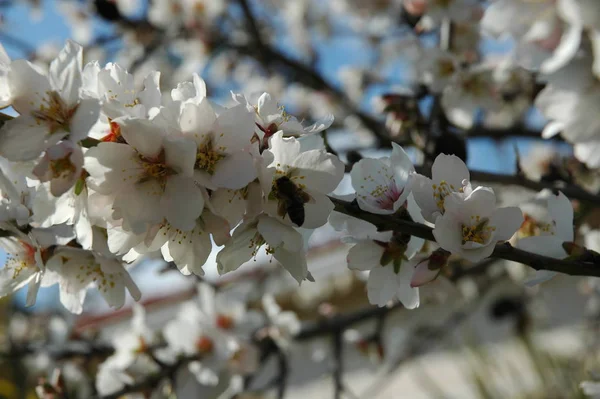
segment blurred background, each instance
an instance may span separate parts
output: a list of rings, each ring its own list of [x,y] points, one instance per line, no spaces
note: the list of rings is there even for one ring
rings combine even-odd
[[[362,156],[385,156],[392,140],[402,144],[417,165],[441,152],[458,154],[474,172],[473,179],[494,180],[503,204],[518,205],[533,199],[538,190],[503,184],[503,177],[520,172],[533,182],[568,175],[592,191],[598,191],[598,178],[572,157],[571,146],[558,140],[542,141],[539,135],[546,121],[532,103],[539,88],[532,75],[523,77],[504,93],[509,114],[493,118],[474,107],[471,124],[441,116],[439,96],[422,74],[424,49],[439,47],[444,38],[443,23],[426,24],[410,1],[394,0],[243,0],[0,0],[0,41],[12,59],[23,58],[44,66],[53,59],[69,37],[84,46],[85,61],[116,62],[131,71],[139,85],[150,70],[159,70],[164,94],[196,72],[206,80],[209,95],[224,104],[231,104],[230,91],[240,92],[253,99],[267,90],[289,113],[301,120],[313,121],[330,113],[335,116],[334,125],[327,131],[326,144],[349,164]],[[421,289],[421,307],[410,312],[397,305],[379,309],[369,305],[365,291],[365,277],[346,268],[347,246],[330,226],[317,229],[310,242],[309,269],[317,282],[299,285],[267,257],[259,257],[234,273],[219,278],[213,255],[205,266],[207,280],[216,285],[245,292],[257,304],[265,291],[274,294],[283,311],[295,311],[303,326],[292,343],[286,364],[270,361],[257,377],[257,386],[286,371],[286,398],[334,398],[335,384],[343,382],[342,398],[584,398],[578,383],[592,378],[598,366],[599,287],[596,279],[560,276],[542,286],[527,288],[522,282],[531,272],[525,265],[495,260],[473,266],[455,260],[437,280]],[[101,338],[129,328],[132,300],[121,310],[113,311],[91,291],[80,316],[71,315],[60,305],[57,287],[41,289],[36,306],[24,308],[24,292],[0,301],[1,334],[4,345],[0,376],[0,398],[31,398],[40,377],[46,377],[49,359],[57,360],[52,345],[68,336]],[[176,312],[180,304],[196,295],[197,278],[184,276],[161,260],[146,260],[131,272],[140,289],[149,325],[158,328]],[[481,32],[477,14],[451,26],[449,49],[461,63],[476,63],[496,71],[515,44],[510,37],[495,38]],[[75,348],[68,356],[92,368],[106,356],[101,347],[88,353]],[[578,223],[598,224],[596,212],[581,205]],[[13,350],[21,340],[41,343],[24,351]],[[352,192],[347,175],[336,193]],[[468,7],[486,10],[487,1],[471,1]],[[191,388],[179,396],[185,398],[203,397]],[[279,392],[268,392],[263,397],[275,397]]]

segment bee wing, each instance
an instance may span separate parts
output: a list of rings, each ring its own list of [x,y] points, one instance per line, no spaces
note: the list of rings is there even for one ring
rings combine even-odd
[[[277,208],[277,213],[280,217],[284,218],[287,213],[287,201],[283,200],[279,200]]]
[[[302,192],[301,195],[303,204],[304,203],[308,203],[313,204],[316,202],[314,198],[307,193],[306,192]]]

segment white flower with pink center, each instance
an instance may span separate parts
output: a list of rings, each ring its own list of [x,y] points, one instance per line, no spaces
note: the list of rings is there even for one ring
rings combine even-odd
[[[356,198],[361,209],[376,214],[393,214],[404,205],[410,193],[410,188],[407,184],[410,174],[414,172],[414,167],[409,157],[399,145],[393,143],[393,148],[391,156],[377,159],[366,158],[362,159],[353,166],[351,173],[352,185],[356,192]]]

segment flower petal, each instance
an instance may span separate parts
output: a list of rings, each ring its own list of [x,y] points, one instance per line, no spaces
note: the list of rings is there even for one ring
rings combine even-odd
[[[168,178],[163,195],[160,200],[160,206],[164,211],[164,216],[174,228],[184,231],[192,230],[196,226],[196,221],[200,216],[204,207],[204,200],[201,189],[196,186],[192,178],[180,175],[176,175]]]
[[[49,144],[48,141],[49,134],[48,127],[43,124],[39,124],[32,118],[23,116],[7,121],[0,131],[0,155],[11,161],[26,161],[35,159],[44,151]],[[60,139],[63,135],[57,134],[57,139]]]
[[[494,236],[494,240],[506,240],[510,239],[523,223],[524,219],[522,211],[519,207],[505,207],[496,209],[490,218],[489,225],[495,227]]]
[[[250,153],[243,151],[238,151],[220,160],[216,166],[215,171],[210,180],[213,186],[220,188],[235,189],[240,189],[244,187],[249,183],[255,179],[257,175],[253,159]]]
[[[366,271],[380,266],[381,258],[384,252],[384,248],[371,240],[363,240],[365,241],[360,241],[349,250],[347,257],[348,268],[353,270]]]
[[[370,303],[383,307],[396,296],[398,290],[397,277],[392,266],[387,266],[385,267],[379,266],[372,269],[369,273],[367,284],[368,298]]]

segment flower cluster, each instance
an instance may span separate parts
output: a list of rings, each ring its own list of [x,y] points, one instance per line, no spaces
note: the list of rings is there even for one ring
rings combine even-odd
[[[355,270],[370,270],[367,286],[370,302],[383,306],[396,296],[408,309],[419,306],[418,287],[434,279],[447,261],[450,254],[454,254],[472,262],[477,262],[491,255],[497,242],[510,239],[523,223],[522,211],[516,207],[497,208],[495,192],[489,187],[472,187],[469,181],[469,172],[465,164],[456,156],[440,154],[432,165],[432,179],[416,173],[408,155],[396,144],[390,158],[364,159],[354,165],[351,175],[358,205],[362,209],[371,213],[393,215],[421,223],[434,223],[433,235],[441,249],[434,251],[428,256],[420,255],[425,240],[410,235],[387,232],[378,232],[375,226],[363,221],[350,221],[339,215],[330,218],[330,222],[340,230],[345,230],[352,238],[348,241],[356,243],[348,253],[348,266]]]
[[[195,74],[192,82],[181,83],[168,94],[161,94],[158,71],[148,74],[142,90],[136,90],[133,76],[116,64],[99,65],[96,61],[82,66],[82,47],[69,41],[46,72],[24,60],[6,61],[8,89],[3,95],[3,105],[11,105],[20,115],[4,124],[0,133],[0,154],[3,158],[2,179],[3,206],[1,218],[14,235],[3,239],[3,246],[12,256],[4,269],[3,292],[4,296],[26,284],[43,285],[61,284],[61,302],[71,311],[80,313],[87,286],[96,285],[113,307],[123,306],[125,287],[137,300],[140,295],[127,270],[130,264],[158,252],[167,261],[172,262],[185,274],[204,275],[203,267],[215,244],[224,246],[216,257],[220,274],[237,269],[241,264],[257,256],[260,247],[283,264],[299,282],[309,277],[304,251],[310,231],[325,224],[333,206],[327,195],[336,188],[345,168],[339,159],[324,150],[323,141],[303,139],[329,126],[332,118],[306,129],[265,93],[255,107],[241,95],[234,95],[231,108],[219,106],[207,98],[205,82]],[[56,228],[65,229],[63,241],[48,243],[34,239],[37,230],[57,238]],[[30,302],[36,301],[33,287]]]
[[[141,295],[127,269],[147,257],[159,256],[172,263],[185,275],[204,276],[203,268],[214,246],[221,246],[215,258],[219,274],[230,272],[258,256],[261,251],[278,261],[298,283],[312,279],[305,254],[311,233],[328,222],[348,234],[346,241],[354,244],[348,255],[349,269],[369,272],[367,287],[370,302],[382,306],[397,297],[408,309],[419,306],[418,287],[436,278],[452,253],[474,263],[492,255],[497,242],[509,240],[523,224],[523,214],[518,207],[499,207],[492,188],[471,185],[468,167],[456,156],[440,154],[432,165],[432,179],[418,174],[404,149],[393,142],[391,156],[377,159],[364,158],[353,165],[350,175],[356,205],[364,212],[433,225],[433,236],[440,248],[424,247],[424,239],[398,231],[380,231],[371,223],[333,213],[334,205],[329,196],[344,177],[345,164],[327,150],[320,133],[334,122],[332,115],[306,127],[265,92],[255,104],[242,95],[233,93],[230,107],[218,105],[207,97],[206,83],[197,75],[165,94],[161,93],[159,72],[149,72],[140,91],[131,75],[117,64],[82,63],[82,47],[69,41],[46,72],[26,61],[3,60],[5,87],[3,105],[11,105],[20,115],[5,123],[0,130],[1,182],[3,201],[0,217],[7,235],[0,242],[10,256],[2,275],[3,296],[29,285],[28,303],[34,303],[38,287],[59,284],[62,304],[71,311],[80,314],[88,287],[95,285],[112,307],[123,306],[126,290],[137,300]],[[556,241],[573,242],[573,236],[566,233],[568,215],[551,202],[554,224],[541,231],[541,236],[521,239],[518,245],[535,253],[546,245],[548,231]],[[433,86],[433,72],[424,80]],[[569,253],[549,254],[541,254],[561,258]],[[445,55],[437,54],[435,59],[443,63]],[[564,196],[559,203],[571,208]]]
[[[112,341],[115,352],[100,365],[96,381],[96,389],[102,396],[114,394],[122,389],[133,380],[147,377],[158,371],[162,367],[169,368],[181,361],[186,363],[190,378],[205,386],[214,386],[224,379],[229,380],[231,389],[235,389],[234,377],[247,375],[256,371],[259,364],[259,351],[248,339],[255,331],[267,324],[262,313],[247,310],[245,301],[233,299],[230,295],[215,292],[214,288],[206,284],[198,284],[198,298],[183,304],[175,318],[167,323],[161,330],[155,330],[148,325],[145,319],[145,310],[136,304],[130,328],[126,331],[113,337]]]

